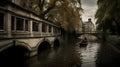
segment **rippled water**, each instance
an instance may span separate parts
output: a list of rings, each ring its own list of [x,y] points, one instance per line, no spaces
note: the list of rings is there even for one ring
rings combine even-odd
[[[81,51],[82,59],[82,66],[80,67],[96,67],[96,62],[95,64],[96,56],[96,55],[98,51],[98,49],[100,45],[99,43],[89,43],[87,47],[86,48],[82,48],[78,50]]]
[[[120,67],[120,54],[116,52],[110,47],[106,44],[101,44],[97,42],[89,42],[88,45],[84,46],[85,47],[80,47],[78,41],[68,41],[67,43],[63,43],[59,48],[55,49],[54,48],[48,49],[42,52],[41,52],[36,56],[32,57],[21,63],[21,62],[18,63],[20,64],[15,67]],[[9,60],[10,61],[12,61],[9,63],[16,63],[11,60]],[[5,60],[7,61],[8,61],[8,60]],[[2,67],[4,67],[3,65]]]
[[[79,44],[75,42],[71,43],[67,43],[67,44],[68,45],[64,44],[57,49],[49,49],[41,53],[39,53],[39,55],[32,58],[28,60],[27,59],[26,65],[29,67],[95,67],[96,54],[98,50],[99,46],[99,45],[98,43],[94,43],[93,41],[93,43],[89,43],[87,46],[83,47],[79,47]]]

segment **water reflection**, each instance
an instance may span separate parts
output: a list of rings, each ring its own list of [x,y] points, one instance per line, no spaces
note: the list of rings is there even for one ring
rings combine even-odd
[[[79,47],[79,44],[76,42],[77,40],[74,42],[70,41],[62,44],[62,46],[61,46],[57,49],[52,49],[54,48],[46,50],[41,53],[39,53],[39,55],[28,60],[27,63],[28,67],[120,67],[119,62],[120,64],[120,54],[115,52],[116,51],[113,51],[111,47],[105,44],[103,44],[101,45],[100,43],[96,42],[89,42],[89,44],[87,46],[83,47]]]
[[[101,45],[99,51],[97,55],[96,66],[97,67],[120,67],[120,53],[118,53],[115,51],[114,50],[110,45],[112,44],[105,44],[105,43]]]
[[[28,50],[20,46],[12,46],[10,47],[9,48],[5,50],[0,53],[0,67],[26,67],[24,63],[26,59],[25,55],[24,57],[26,51]]]
[[[21,60],[18,58],[20,57],[14,58],[16,57],[11,54],[12,53],[7,52],[7,54],[10,54],[10,56],[13,56],[12,59],[7,59],[3,61],[7,61],[10,62],[14,65],[16,65],[13,67],[120,67],[119,62],[120,64],[120,54],[114,51],[109,45],[110,44],[105,44],[105,43],[101,45],[100,43],[96,42],[89,42],[87,46],[83,47],[79,47],[78,41],[80,40],[69,40],[68,42],[64,43],[61,44],[60,47],[56,48],[47,49],[43,51],[40,51],[38,55],[28,59],[24,61],[20,61],[15,63],[16,62],[12,62],[15,60],[12,60],[13,58]],[[1,56],[0,61],[2,58]],[[7,56],[6,54],[4,55]],[[11,52],[13,52],[12,50]],[[14,52],[13,54],[15,54]],[[16,59],[15,61],[17,61]]]
[[[82,67],[96,67],[95,62],[96,58],[96,54],[99,47],[99,44],[94,42],[89,42],[89,44],[85,47],[83,49],[83,46],[80,50],[82,57]]]
[[[77,52],[75,48],[76,44],[75,46],[75,42],[73,43],[74,42],[70,43],[72,42],[68,43],[67,42],[67,46],[66,44],[61,44],[63,45],[56,49],[51,48],[53,49],[49,49],[44,51],[40,53],[39,54],[39,55],[30,59],[26,62],[29,67],[81,67],[81,62],[80,53]]]

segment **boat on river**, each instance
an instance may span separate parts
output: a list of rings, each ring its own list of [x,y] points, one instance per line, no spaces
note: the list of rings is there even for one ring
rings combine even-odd
[[[86,37],[85,38],[81,40],[79,44],[81,45],[79,46],[87,46],[88,45],[88,41]]]

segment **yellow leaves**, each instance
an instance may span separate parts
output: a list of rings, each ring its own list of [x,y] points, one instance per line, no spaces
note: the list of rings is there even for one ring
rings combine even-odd
[[[77,28],[78,28],[82,27],[82,22],[80,18],[81,13],[80,15],[81,9],[82,11],[80,4],[79,6],[75,4],[77,4],[81,1],[78,2],[77,0],[26,0],[30,2],[28,3],[33,6],[32,7],[31,9],[37,14],[46,19],[50,20],[59,24],[61,24],[62,28],[63,28],[67,31],[73,31]]]
[[[78,28],[82,28],[82,21],[80,20],[78,21],[77,22],[77,23],[75,27]]]
[[[35,13],[38,15],[40,14],[40,9],[37,4],[34,4],[32,7]]]
[[[60,22],[60,23],[63,29],[64,28],[67,32],[68,28],[68,23],[67,22],[63,20],[63,21]]]

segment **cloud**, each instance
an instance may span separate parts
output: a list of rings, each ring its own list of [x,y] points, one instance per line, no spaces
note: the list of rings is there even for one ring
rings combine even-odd
[[[97,4],[95,3],[98,1],[94,0],[83,0],[81,1],[82,3],[82,8],[84,9],[84,13],[82,15],[82,19],[83,21],[87,21],[88,17],[89,19],[90,17],[95,24],[95,20],[94,16],[96,12],[97,8]]]
[[[84,5],[91,6],[95,6],[96,4],[96,0],[81,0],[81,1]]]

